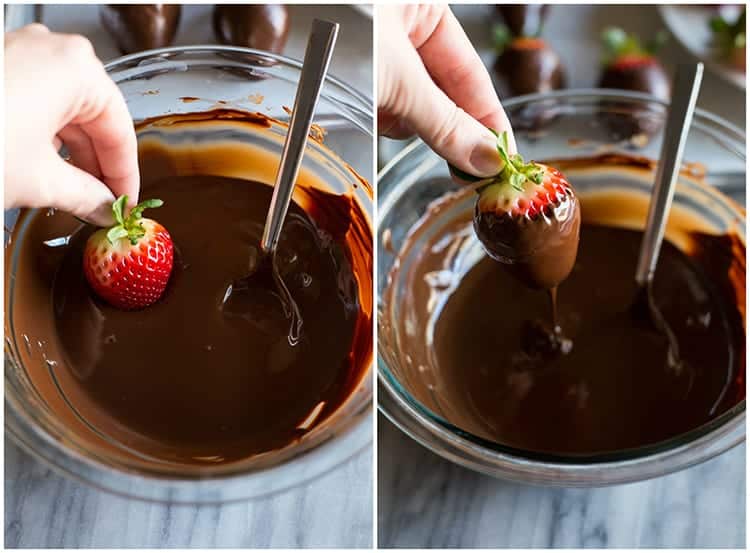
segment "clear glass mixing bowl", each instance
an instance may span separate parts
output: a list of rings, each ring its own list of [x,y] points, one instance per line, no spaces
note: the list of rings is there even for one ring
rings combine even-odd
[[[700,428],[651,446],[611,454],[564,458],[515,449],[483,439],[452,425],[439,412],[439,408],[421,403],[400,378],[404,356],[384,346],[384,335],[396,326],[388,322],[406,317],[399,299],[409,292],[396,280],[393,300],[387,307],[382,300],[396,257],[413,225],[424,216],[433,201],[459,188],[450,180],[446,164],[418,139],[407,146],[379,173],[377,276],[379,340],[378,359],[378,408],[404,432],[434,452],[458,464],[497,477],[522,482],[569,487],[607,485],[647,479],[691,466],[721,453],[745,440],[745,400]],[[544,160],[590,157],[607,152],[629,154],[658,159],[662,135],[624,137],[606,122],[624,113],[646,114],[654,121],[663,122],[667,105],[645,95],[603,90],[576,90],[514,98],[503,103],[516,131],[517,146],[527,159]],[[679,180],[673,208],[693,215],[715,233],[735,230],[745,244],[745,212],[743,208],[746,181],[744,133],[726,121],[698,110],[692,123],[685,153],[686,171]],[[580,195],[612,187],[640,194],[647,201],[653,181],[621,175],[612,180],[609,175],[566,173]],[[428,229],[420,235],[420,242],[434,236],[452,215],[473,207],[473,195],[462,195],[463,200],[429,220]],[[456,257],[470,259],[482,253],[477,242]],[[415,255],[400,259],[399,274],[407,274]],[[643,228],[646,210],[635,224]],[[668,239],[678,239],[667,230]]]
[[[255,459],[211,467],[189,467],[144,461],[100,443],[94,435],[62,424],[55,410],[65,408],[63,398],[43,398],[29,377],[31,369],[54,380],[53,371],[29,365],[43,362],[14,330],[16,257],[8,246],[9,228],[17,241],[23,240],[25,223],[29,217],[6,211],[5,432],[24,449],[62,473],[105,490],[142,499],[180,503],[217,503],[261,496],[296,486],[327,472],[368,446],[372,439],[372,369],[368,366],[354,392],[336,412],[295,444]],[[289,115],[286,108],[293,106],[301,62],[248,49],[210,46],[162,49],[124,57],[109,63],[105,68],[123,92],[134,121],[162,115],[227,108],[258,112],[282,122],[261,133],[223,128],[189,139],[205,143],[215,139],[244,141],[279,156]],[[372,180],[372,101],[331,76],[325,82],[314,123],[326,131],[325,146],[310,140],[301,172],[314,173],[334,193],[351,193],[372,225],[373,200],[371,188],[357,176]],[[184,138],[166,128],[162,139],[178,142]],[[362,302],[372,308],[372,298],[364,298]],[[159,129],[146,129],[152,139]],[[216,174],[222,174],[222,167],[214,167]]]

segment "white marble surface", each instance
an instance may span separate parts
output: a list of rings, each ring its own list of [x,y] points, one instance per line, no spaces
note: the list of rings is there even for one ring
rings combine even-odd
[[[93,489],[58,475],[6,440],[5,453],[5,548],[270,548],[333,547],[364,548],[372,546],[372,452],[371,447],[328,474],[304,486],[263,499],[220,506],[187,506],[163,505],[125,499]]]
[[[527,486],[502,481],[467,470],[438,457],[409,438],[380,415],[378,438],[378,547],[421,548],[638,548],[744,548],[746,543],[745,518],[746,501],[744,444],[712,460],[687,470],[646,482],[599,489],[558,489]]]
[[[186,547],[286,547],[332,547],[362,548],[372,546],[372,447],[335,470],[305,486],[265,499],[216,507],[192,507],[152,504],[124,499],[100,492],[57,475],[6,440],[5,453],[5,547],[64,548],[114,547],[163,548]],[[348,6],[292,6],[291,11],[292,28],[285,54],[302,59],[312,17],[335,19],[342,25],[330,72],[371,97],[372,91],[372,32],[370,19]],[[99,56],[106,61],[118,55],[112,42],[98,25],[97,7],[92,5],[44,6],[43,20],[53,31],[83,33],[90,37]],[[207,6],[191,5],[184,8],[181,26],[176,39],[176,45],[214,43]]]

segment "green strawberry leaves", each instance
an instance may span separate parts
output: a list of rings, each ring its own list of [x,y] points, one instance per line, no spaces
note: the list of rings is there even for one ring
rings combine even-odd
[[[480,195],[492,184],[507,185],[519,192],[524,192],[528,182],[539,184],[543,183],[544,173],[543,168],[534,162],[527,163],[520,154],[509,155],[509,139],[507,131],[501,134],[494,130],[490,129],[496,137],[496,148],[500,157],[503,162],[501,171],[492,177],[484,178],[471,175],[449,164],[449,169],[454,176],[466,182],[473,183]]]
[[[164,202],[159,199],[151,199],[145,200],[132,208],[126,218],[124,213],[128,199],[128,195],[122,195],[116,199],[112,206],[112,211],[116,224],[109,229],[106,234],[108,241],[112,244],[121,239],[126,238],[134,245],[145,235],[145,230],[140,222],[144,209],[157,208],[162,206]]]
[[[727,53],[734,48],[744,48],[746,45],[746,9],[743,8],[742,12],[734,23],[731,23],[721,15],[717,15],[710,20],[709,24],[714,36],[714,42]]]
[[[492,29],[492,42],[497,55],[503,54],[502,53],[513,40],[513,36],[508,27],[502,24],[495,24]]]
[[[621,56],[631,55],[652,56],[667,42],[667,35],[663,30],[658,32],[655,36],[644,45],[642,45],[638,36],[634,34],[628,34],[623,29],[615,27],[607,27],[602,34],[602,41],[606,51],[602,61],[605,66],[611,63]]]

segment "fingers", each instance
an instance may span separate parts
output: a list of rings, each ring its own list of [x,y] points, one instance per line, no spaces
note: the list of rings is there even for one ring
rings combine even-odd
[[[30,207],[53,207],[70,213],[86,221],[99,226],[110,226],[113,222],[111,207],[115,197],[110,189],[101,181],[84,170],[64,161],[56,152],[51,151],[39,160],[40,169],[37,173],[43,181],[29,184],[43,193],[30,196],[24,204]]]
[[[70,125],[58,133],[59,139],[65,146],[74,165],[97,178],[101,178],[101,171],[95,149],[90,137],[78,125]],[[58,144],[56,149],[60,149]]]
[[[140,182],[137,155],[137,141],[132,121],[124,99],[114,83],[106,74],[102,68],[98,73],[98,78],[93,85],[100,88],[97,93],[99,96],[85,106],[73,121],[88,138],[98,163],[99,173],[91,173],[97,176],[108,186],[116,197],[127,193],[130,204],[135,204],[138,198]],[[80,152],[88,160],[89,156]]]
[[[450,163],[462,170],[477,176],[489,176],[498,173],[502,164],[495,148],[495,137],[487,128],[459,107],[438,87],[428,73],[419,56],[405,35],[380,40],[378,46],[381,60],[397,60],[381,70],[379,76],[383,83],[380,110],[398,119],[411,128],[435,151]]]
[[[50,206],[69,210],[82,217],[105,223],[110,221],[109,206],[116,196],[127,194],[133,204],[138,200],[139,180],[136,135],[124,98],[99,61],[90,42],[82,36],[52,33],[40,25],[32,25],[5,35],[5,93],[6,109],[5,130],[5,199],[6,205],[37,207]],[[61,143],[66,146],[77,168],[63,162],[56,153]],[[49,150],[41,164],[41,148]],[[33,110],[23,109],[27,105],[35,106]],[[101,204],[105,207],[99,215]]]
[[[510,147],[515,153],[515,144],[510,123],[503,109],[493,85],[487,69],[456,18],[447,6],[431,6],[442,11],[433,29],[427,29],[412,35],[416,47],[427,70],[436,83],[458,106],[485,126],[500,132],[508,131]]]

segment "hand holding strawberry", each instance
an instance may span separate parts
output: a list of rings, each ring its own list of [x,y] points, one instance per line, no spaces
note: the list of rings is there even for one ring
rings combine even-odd
[[[88,282],[97,295],[115,307],[124,310],[135,310],[149,306],[161,297],[167,285],[173,266],[174,251],[172,238],[164,227],[152,219],[142,218],[144,209],[160,207],[164,203],[157,199],[146,200],[131,209],[126,218],[124,214],[128,196],[120,196],[113,204],[112,209],[116,224],[108,229],[100,229],[89,237],[84,251],[83,268]]]

